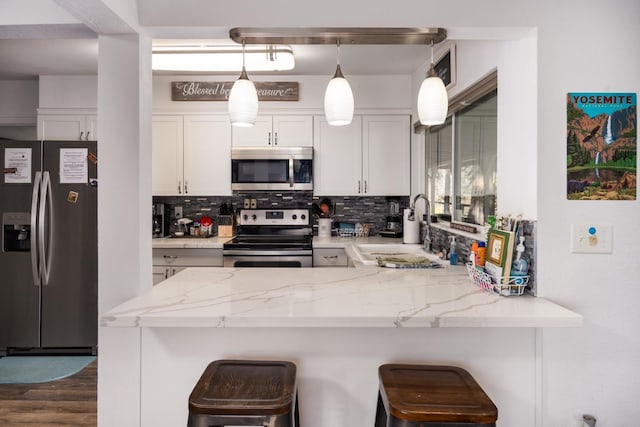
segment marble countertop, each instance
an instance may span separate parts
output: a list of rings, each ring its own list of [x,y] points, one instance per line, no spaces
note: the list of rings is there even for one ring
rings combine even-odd
[[[234,237],[219,237],[214,237],[203,238],[199,237],[182,237],[160,238],[152,239],[152,248],[155,249],[161,248],[161,249],[200,248],[207,248],[222,249],[224,243],[225,243]]]
[[[107,327],[429,327],[574,327],[582,325],[582,316],[546,299],[532,296],[503,297],[491,294],[473,285],[468,277],[464,266],[447,266],[440,269],[423,270],[371,268],[267,268],[229,268],[209,267],[189,268],[155,286],[148,292],[112,309],[101,317],[101,325]]]

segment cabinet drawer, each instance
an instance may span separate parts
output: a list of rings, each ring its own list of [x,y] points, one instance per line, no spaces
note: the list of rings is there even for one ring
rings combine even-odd
[[[348,264],[348,258],[344,249],[338,248],[330,248],[326,249],[313,249],[313,267],[346,267]]]
[[[217,249],[209,248],[205,249],[187,248],[179,249],[153,249],[153,266],[198,266],[223,267],[222,249]]]

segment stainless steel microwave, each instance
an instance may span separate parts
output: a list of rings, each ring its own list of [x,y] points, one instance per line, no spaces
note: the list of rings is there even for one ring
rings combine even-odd
[[[313,190],[313,147],[232,147],[231,190],[271,190],[280,191],[303,190]]]

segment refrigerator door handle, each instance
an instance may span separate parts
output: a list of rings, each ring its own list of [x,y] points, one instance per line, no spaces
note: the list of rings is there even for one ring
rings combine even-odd
[[[40,286],[41,277],[39,267],[39,256],[38,243],[39,235],[37,231],[38,223],[38,203],[41,184],[41,172],[37,171],[35,174],[32,197],[31,214],[31,224],[30,224],[32,235],[30,241],[31,263],[32,268],[33,284],[36,286]]]
[[[40,253],[40,262],[43,285],[48,285],[50,275],[50,271],[52,251],[52,242],[54,233],[53,226],[53,217],[50,175],[48,171],[44,171],[40,192],[40,200],[38,232]],[[49,241],[48,252],[45,251],[45,223],[48,222]],[[49,209],[49,213],[47,218],[46,210],[47,204]]]

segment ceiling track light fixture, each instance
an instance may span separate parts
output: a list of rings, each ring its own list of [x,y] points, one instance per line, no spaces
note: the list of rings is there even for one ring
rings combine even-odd
[[[418,94],[417,107],[420,124],[430,126],[439,125],[445,122],[447,116],[448,106],[448,95],[444,83],[435,70],[434,63],[434,44],[432,40],[431,45],[431,64],[426,76],[421,85]]]
[[[256,89],[254,83],[248,78],[245,67],[245,58],[244,54],[245,48],[245,44],[243,40],[243,64],[240,76],[234,83],[229,94],[228,103],[228,111],[232,125],[240,127],[250,127],[254,125],[258,112],[258,98]]]
[[[324,103],[325,116],[328,123],[334,126],[342,126],[350,124],[353,118],[354,106],[354,99],[352,90],[349,83],[344,76],[341,70],[340,63],[340,42],[338,39],[337,44],[337,65],[335,74],[328,84],[325,92]]]

